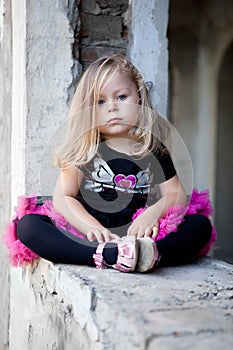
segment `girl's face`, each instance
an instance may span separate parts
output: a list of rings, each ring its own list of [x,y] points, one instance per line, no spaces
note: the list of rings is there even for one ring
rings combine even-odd
[[[138,119],[139,105],[139,96],[135,84],[130,80],[126,74],[122,73],[116,73],[104,87],[101,91],[98,101],[96,119],[96,123],[97,127],[106,140],[109,139],[118,137],[125,138],[129,138],[129,132],[136,124]]]

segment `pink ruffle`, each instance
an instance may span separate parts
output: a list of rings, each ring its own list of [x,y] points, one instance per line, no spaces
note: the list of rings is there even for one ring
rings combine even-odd
[[[37,205],[37,195],[33,195],[29,196],[20,196],[18,199],[18,203],[15,209],[16,215],[11,221],[7,223],[6,232],[3,238],[9,250],[9,256],[12,266],[23,266],[29,264],[34,259],[38,258],[38,255],[25,246],[24,244],[20,242],[17,236],[17,222],[25,215],[31,213],[45,215],[49,216],[57,227],[69,232],[74,235],[83,239],[86,239],[86,237],[69,224],[63,216],[54,209],[52,201],[50,200],[45,201],[42,205]],[[191,196],[189,204],[187,207],[179,206],[170,207],[167,214],[164,218],[159,219],[159,231],[155,241],[166,237],[169,233],[177,231],[177,227],[182,223],[185,215],[190,214],[196,214],[198,213],[208,217],[212,214],[212,207],[209,198],[209,194],[208,189],[199,193],[196,189],[194,189]],[[206,246],[201,249],[198,256],[206,255],[209,251],[213,243],[216,242],[216,231],[212,225],[212,235],[211,239]],[[133,216],[133,220],[146,210],[146,208],[139,208]]]
[[[18,197],[18,201],[15,210],[16,216],[14,216],[12,220],[7,223],[6,228],[6,232],[3,237],[4,242],[9,250],[9,257],[10,261],[13,266],[23,266],[28,264],[34,259],[38,258],[39,256],[31,250],[24,245],[18,238],[17,233],[17,223],[24,215],[29,214],[37,214],[46,215],[50,217],[54,222],[56,226],[71,233],[72,234],[81,238],[86,239],[86,237],[69,224],[63,216],[54,209],[52,201],[50,200],[45,201],[42,205],[36,205],[37,201],[37,195],[31,195],[29,196],[22,196]]]
[[[7,246],[9,250],[9,257],[12,265],[15,266],[21,266],[25,265],[29,263],[34,259],[38,258],[38,255],[21,243],[17,237],[17,233],[16,231],[18,219],[16,218],[8,223],[7,224],[6,229],[6,233],[3,238],[5,243]]]
[[[179,226],[183,221],[185,215],[196,214],[200,214],[205,216],[209,218],[212,214],[213,210],[209,196],[209,192],[210,191],[206,190],[199,192],[194,188],[192,193],[190,199],[188,206],[186,207],[178,205],[169,208],[167,213],[165,217],[159,219],[159,230],[158,234],[155,238],[154,241],[160,240],[164,238],[172,232],[176,232]],[[216,242],[216,230],[212,224],[212,233],[210,241],[198,252],[198,255],[201,256],[208,254],[212,244]],[[133,216],[133,220],[137,218],[140,214],[146,210],[146,206],[145,208],[139,208]]]

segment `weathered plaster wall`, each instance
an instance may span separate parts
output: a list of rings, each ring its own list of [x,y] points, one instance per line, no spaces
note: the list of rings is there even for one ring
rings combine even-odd
[[[13,24],[13,71],[12,132],[13,136],[12,151],[12,200],[13,206],[18,195],[33,193],[52,194],[55,176],[51,167],[52,153],[49,147],[50,141],[54,144],[56,140],[56,133],[59,126],[66,117],[68,104],[69,90],[73,80],[72,71],[74,63],[72,57],[72,48],[73,36],[68,18],[69,9],[64,1],[51,2],[39,1],[30,1],[12,2]]]
[[[44,187],[49,178],[45,166],[43,170],[46,180],[40,184],[39,172],[46,151],[46,144],[62,122],[63,122],[67,114],[69,90],[73,82],[73,75],[78,73],[73,71],[74,63],[72,56],[73,33],[68,16],[74,1],[69,2],[70,9],[65,1],[36,1],[31,0],[26,2],[26,68],[27,112],[25,154],[26,182],[26,193],[35,192],[51,193],[52,187],[46,191]]]
[[[6,249],[2,241],[2,234],[5,229],[5,222],[7,217],[9,217],[11,204],[10,200],[11,182],[11,99],[12,54],[11,41],[11,5],[9,1],[1,0],[0,3],[0,138],[1,142],[0,151],[0,159],[1,163],[0,174],[0,255],[1,266],[0,271],[0,324],[0,349],[2,350],[7,349],[8,339],[9,315],[9,291],[10,283],[9,266],[7,262],[7,254]]]

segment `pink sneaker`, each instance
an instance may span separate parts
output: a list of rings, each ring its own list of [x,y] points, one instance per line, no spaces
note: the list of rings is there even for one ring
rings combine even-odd
[[[139,244],[139,251],[138,262],[136,267],[136,271],[141,272],[145,272],[150,270],[158,265],[160,258],[157,248],[156,243],[149,237],[145,237],[137,239]]]
[[[138,243],[137,239],[133,236],[125,236],[116,241],[110,241],[117,243],[118,247],[118,255],[116,264],[112,265],[108,265],[103,259],[103,250],[107,242],[101,243],[98,246],[95,254],[93,254],[95,264],[97,268],[102,269],[106,267],[110,267],[123,272],[129,272],[134,271],[137,264],[138,256]]]

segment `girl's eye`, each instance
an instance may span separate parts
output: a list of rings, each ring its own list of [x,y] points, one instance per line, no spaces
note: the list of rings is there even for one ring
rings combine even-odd
[[[98,105],[103,105],[105,101],[103,99],[99,99],[98,101]]]
[[[118,100],[123,101],[127,98],[127,96],[123,94],[121,96],[120,94],[117,98]]]

